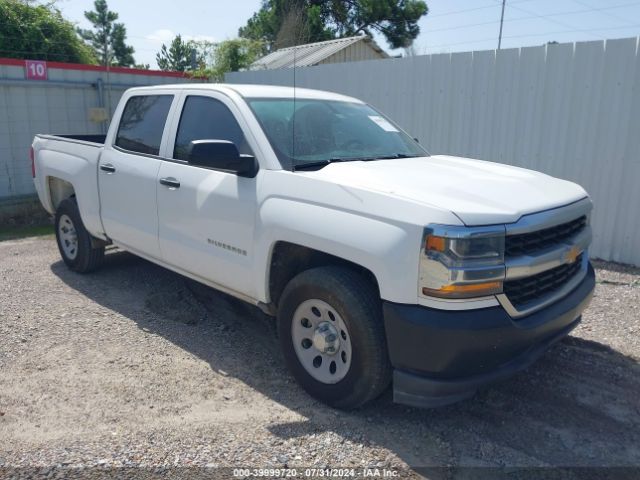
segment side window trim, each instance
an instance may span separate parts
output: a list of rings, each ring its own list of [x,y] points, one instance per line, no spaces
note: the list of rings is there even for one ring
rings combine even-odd
[[[173,161],[179,163],[183,163],[185,164],[189,162],[183,161],[178,159],[168,158],[162,155],[157,155],[139,152],[134,151],[125,149],[114,144],[113,143],[112,148],[117,151],[124,154],[136,156],[142,156],[159,160]]]
[[[169,161],[173,161],[172,155],[177,135],[177,131],[181,114],[187,97],[190,93],[183,90],[176,94],[176,100],[171,112],[171,122],[167,129],[167,139],[163,139],[163,143],[161,147],[161,154],[164,160]]]
[[[174,91],[174,100],[169,111],[169,117],[167,122],[165,125],[165,129],[160,149],[160,155],[163,160],[172,160],[173,144],[175,140],[175,136],[177,129],[177,122],[179,119],[183,106],[184,98],[186,97],[186,93],[183,89],[179,91]]]

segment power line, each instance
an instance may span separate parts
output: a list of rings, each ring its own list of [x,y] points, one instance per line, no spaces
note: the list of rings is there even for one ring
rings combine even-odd
[[[468,9],[464,9],[453,11],[447,12],[440,14],[430,15],[426,18],[436,18],[453,15],[461,13],[465,13],[484,9],[491,8],[495,8],[497,4],[493,3],[492,4]],[[531,0],[520,0],[518,1],[512,2],[509,4],[518,4],[533,1]]]
[[[573,26],[548,17],[582,13],[599,12],[614,9],[640,5],[640,2],[633,2],[629,3],[605,7],[600,7],[590,8],[586,10],[581,10],[569,12],[564,12],[557,14],[540,15],[523,8],[515,6],[513,8],[520,11],[534,15],[534,16],[548,21],[564,27],[573,28]],[[600,39],[606,39],[600,35],[592,34],[590,33],[591,29],[573,30],[575,31],[582,31],[592,35],[593,36]],[[603,29],[593,29],[596,30],[607,30],[607,28]]]
[[[543,18],[556,23],[559,22],[546,18],[553,16],[560,16],[583,13],[588,13],[594,11],[604,11],[610,9],[620,8],[628,6],[633,6],[640,5],[640,2],[629,3],[621,5],[605,7],[576,10],[568,12],[563,12],[545,15],[540,15],[522,8],[513,6],[515,2],[513,3],[509,2],[508,6],[520,10],[524,13],[528,13],[530,15],[506,20],[506,22],[513,22],[538,18]],[[428,30],[429,33],[431,33],[468,28],[479,26],[495,24],[499,23],[499,20],[493,20],[484,22],[467,24],[455,26]],[[564,24],[560,25],[569,28],[575,28],[571,25]]]
[[[565,27],[569,28],[573,28],[573,26],[557,20],[548,17],[553,15],[540,15],[525,9],[515,6],[511,7],[526,13],[528,13],[552,23]],[[599,35],[588,32],[587,33],[597,38],[603,39],[603,37]],[[577,13],[584,13],[585,11],[574,12]]]
[[[593,7],[578,0],[573,1],[590,8],[543,15],[535,13],[517,6],[518,5],[533,0],[521,0],[517,1],[509,1],[508,6],[530,15],[504,21],[507,23],[536,18],[540,18],[567,28],[568,30],[535,34],[525,34],[500,37],[505,39],[541,36],[573,32],[582,32],[589,33],[595,31],[615,30],[638,27],[639,25],[631,24],[626,26],[589,29],[581,29],[548,17],[553,17],[592,12],[601,12],[606,14],[608,10],[640,5],[639,1],[630,2],[622,4],[602,7]],[[428,15],[426,19],[434,18],[486,9],[499,6],[495,4],[447,12],[435,15]],[[458,30],[459,29],[498,23],[498,20],[435,29],[425,31],[429,33]],[[73,55],[51,52],[36,52],[16,50],[0,50],[6,52],[40,55],[71,58]],[[489,38],[485,39],[428,46],[428,48],[444,47],[482,42],[492,40]],[[136,48],[136,52],[151,52],[156,53],[160,50],[150,48]],[[146,37],[127,35],[127,38],[142,39],[148,41],[153,41]],[[67,42],[57,41],[46,41],[50,45],[68,44]],[[384,22],[389,25],[401,24],[405,21],[395,22]],[[21,40],[21,37],[13,37],[3,36],[3,38],[10,38]],[[592,35],[602,40],[603,36]],[[383,33],[387,29],[380,26]],[[613,15],[609,15],[614,18],[623,19]],[[66,22],[62,19],[61,23]]]
[[[503,39],[525,38],[530,37],[537,37],[541,36],[562,34],[566,33],[611,30],[618,30],[632,28],[640,28],[640,24],[635,25],[612,27],[607,27],[588,29],[576,29],[530,34],[524,34],[503,36]],[[433,45],[427,45],[427,48],[439,48],[484,42],[495,41],[495,37],[490,37],[486,38],[467,41]]]
[[[607,11],[602,11],[603,14],[611,18],[622,21],[628,24],[632,23],[633,22],[629,22],[629,20],[617,15],[611,13]],[[588,7],[593,9],[598,7],[593,7],[593,6],[579,0],[571,0],[575,3],[579,4],[583,6]]]
[[[640,24],[635,24],[633,25],[622,26],[614,27],[605,27],[582,29],[573,29],[560,31],[540,33],[536,34],[524,34],[518,35],[506,36],[503,38],[519,38],[531,36],[539,36],[559,34],[565,33],[580,32],[604,31],[607,30],[618,30],[632,28],[639,28]]]

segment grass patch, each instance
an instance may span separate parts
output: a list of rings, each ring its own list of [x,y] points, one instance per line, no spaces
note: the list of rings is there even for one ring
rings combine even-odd
[[[33,225],[31,226],[24,226],[2,227],[0,229],[0,241],[12,240],[39,236],[54,235],[54,229],[52,225]]]

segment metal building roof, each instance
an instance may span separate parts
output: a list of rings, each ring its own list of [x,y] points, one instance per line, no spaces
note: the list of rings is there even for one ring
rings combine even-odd
[[[307,44],[279,49],[255,61],[249,68],[251,70],[257,70],[287,68],[317,65],[319,63],[340,51],[358,42],[365,42],[383,58],[389,57],[369,36],[363,35]]]

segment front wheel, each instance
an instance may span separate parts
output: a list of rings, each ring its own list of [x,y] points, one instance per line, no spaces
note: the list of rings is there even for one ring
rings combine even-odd
[[[82,222],[75,198],[69,198],[62,201],[58,207],[55,218],[55,230],[58,247],[63,260],[68,267],[72,270],[81,273],[87,273],[96,269],[101,265],[104,255],[104,245],[95,246],[92,237],[87,231]]]
[[[286,287],[281,298],[278,316],[278,331],[286,362],[293,375],[301,386],[314,397],[332,406],[345,409],[358,407],[375,398],[390,384],[391,368],[388,357],[379,296],[375,288],[369,280],[359,273],[346,268],[330,266],[311,269],[296,276]]]

